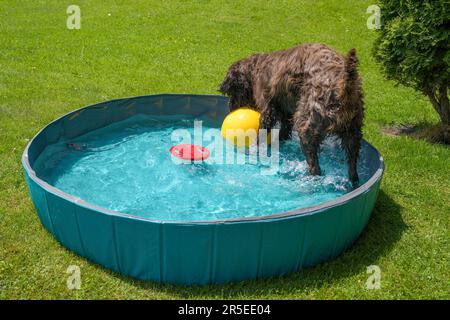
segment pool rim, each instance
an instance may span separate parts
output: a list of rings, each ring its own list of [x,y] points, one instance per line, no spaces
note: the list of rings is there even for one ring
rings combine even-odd
[[[318,212],[339,206],[351,200],[368,191],[382,178],[384,171],[384,160],[376,148],[363,139],[363,143],[374,152],[378,156],[379,165],[374,174],[363,184],[350,192],[331,200],[326,201],[318,204],[290,210],[278,213],[255,217],[246,217],[203,220],[163,220],[141,217],[136,215],[113,210],[102,207],[65,192],[51,185],[37,176],[29,162],[28,155],[28,151],[34,140],[47,128],[53,124],[73,114],[85,109],[91,108],[97,105],[111,102],[137,98],[164,96],[192,97],[193,96],[202,97],[206,96],[227,99],[226,97],[220,95],[206,94],[165,93],[164,93],[113,99],[89,105],[73,110],[57,118],[46,125],[33,136],[28,143],[22,155],[21,160],[23,166],[29,178],[45,190],[74,204],[88,208],[107,215],[117,216],[132,219],[146,221],[156,223],[192,225],[203,224],[232,223],[273,220],[306,215],[313,215]]]

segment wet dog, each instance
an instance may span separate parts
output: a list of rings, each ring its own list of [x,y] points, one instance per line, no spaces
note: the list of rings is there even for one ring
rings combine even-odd
[[[364,112],[362,84],[357,71],[358,60],[356,54],[356,50],[352,49],[344,56],[325,45],[316,43],[300,44],[290,49],[268,53],[258,53],[232,64],[219,90],[229,97],[230,112],[244,105],[261,112],[260,128],[269,130],[279,123],[280,127],[280,140],[288,139],[293,129],[298,133],[301,147],[305,155],[310,174],[317,175],[321,173],[318,155],[320,144],[327,135],[336,135],[340,137],[342,146],[348,157],[348,176],[354,187],[358,185],[357,163],[361,144]]]

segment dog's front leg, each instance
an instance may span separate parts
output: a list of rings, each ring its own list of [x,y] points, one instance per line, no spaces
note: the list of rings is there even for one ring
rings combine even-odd
[[[275,115],[273,111],[270,107],[266,107],[268,108],[264,108],[261,112],[259,129],[266,129],[267,131],[267,136],[269,136],[272,127],[273,128],[274,127],[276,123],[276,119]],[[258,144],[259,142],[259,131],[258,133]]]
[[[276,123],[276,119],[274,114],[270,107],[267,107],[262,110],[260,118],[260,129],[266,129],[270,130]]]
[[[287,140],[291,138],[291,136],[293,125],[292,119],[286,116],[282,116],[281,118],[280,125],[281,125],[279,138],[281,142],[282,141]]]

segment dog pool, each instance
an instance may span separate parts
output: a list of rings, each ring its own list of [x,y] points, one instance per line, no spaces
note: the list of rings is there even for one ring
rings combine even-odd
[[[220,135],[208,145],[213,156],[202,162],[194,164],[174,162],[168,151],[173,144],[170,133],[183,128],[194,137],[194,119],[185,116],[179,118],[149,115],[138,115],[90,132],[67,142],[63,141],[47,146],[36,160],[35,171],[39,178],[65,192],[91,203],[113,210],[146,218],[164,221],[209,220],[264,216],[318,204],[341,196],[352,189],[347,177],[347,167],[345,157],[338,142],[329,140],[322,147],[320,160],[324,176],[313,177],[308,174],[308,168],[297,139],[282,144],[278,152],[278,168],[272,172],[264,172],[265,167],[257,157],[257,151],[249,152],[225,142]],[[363,183],[369,178],[366,160],[363,156],[358,169]],[[203,133],[215,127],[210,124],[202,126]],[[246,158],[238,164],[237,157],[241,155]],[[227,163],[226,154],[231,154],[232,160]],[[222,156],[214,157],[220,151]]]
[[[313,177],[307,173],[307,165],[296,138],[281,144],[278,150],[269,148],[268,155],[277,157],[277,162],[269,164],[263,162],[254,148],[249,150],[234,147],[215,134],[227,112],[227,99],[221,96],[199,95],[153,95],[109,101],[77,110],[49,124],[30,141],[22,159],[33,202],[43,225],[66,247],[89,259],[115,271],[144,280],[190,284],[218,283],[283,274],[330,259],[345,250],[361,233],[369,218],[376,199],[383,171],[383,160],[369,143],[363,143],[359,165],[360,187],[353,190],[348,180],[346,159],[337,140],[329,139],[321,146],[320,159],[323,176]],[[211,156],[203,162],[175,161],[168,150],[180,139],[173,132],[180,132],[196,139],[211,150]]]

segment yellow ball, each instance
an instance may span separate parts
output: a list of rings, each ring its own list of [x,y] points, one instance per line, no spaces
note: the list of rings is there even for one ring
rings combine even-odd
[[[260,113],[254,110],[247,108],[240,108],[230,113],[224,120],[222,125],[221,132],[222,136],[232,143],[240,147],[244,146],[248,147],[254,143],[255,143],[257,138],[260,120]]]

